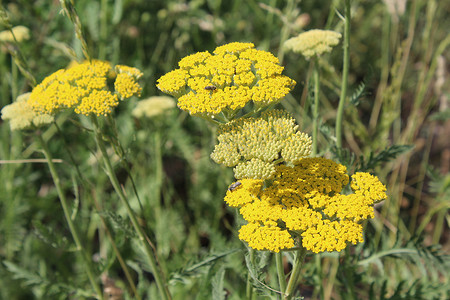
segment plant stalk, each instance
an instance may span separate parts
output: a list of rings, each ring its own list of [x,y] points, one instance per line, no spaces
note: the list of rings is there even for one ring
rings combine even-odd
[[[252,279],[249,270],[247,280],[246,292],[247,300],[252,300],[253,296],[253,287],[251,281]],[[253,249],[249,249],[250,260],[251,264],[254,264],[255,256],[255,252]]]
[[[97,145],[102,154],[107,174],[114,188],[126,210],[140,241],[144,247],[144,249],[159,291],[162,300],[170,300],[171,298],[170,294],[165,284],[163,276],[158,267],[156,257],[156,251],[153,250],[149,243],[149,241],[142,228],[139,224],[137,219],[121,187],[114,171],[105,146],[102,136],[102,134],[95,116],[91,116],[91,120],[94,126]]]
[[[42,147],[43,152],[47,160],[47,163],[51,173],[53,181],[57,190],[61,205],[63,209],[64,215],[75,243],[77,251],[81,254],[85,267],[88,277],[92,286],[97,294],[97,299],[103,299],[103,294],[101,289],[99,285],[95,279],[94,273],[94,269],[88,254],[85,249],[82,245],[76,228],[71,218],[71,216],[65,195],[61,186],[59,177],[54,164],[49,150],[47,144],[40,133],[38,133],[37,136],[40,143]]]
[[[318,143],[318,138],[319,116],[319,92],[320,88],[319,75],[319,71],[318,58],[316,57],[314,61],[313,73],[314,89],[314,96],[313,119],[313,123],[312,146],[312,155],[313,157],[317,155]]]
[[[289,281],[283,296],[283,300],[290,300],[294,296],[295,288],[297,285],[300,275],[301,270],[306,254],[306,250],[307,249],[302,246],[297,252],[295,258],[293,267]]]
[[[336,144],[338,148],[342,148],[342,128],[344,109],[347,95],[349,64],[350,59],[349,55],[350,33],[350,27],[351,13],[350,0],[345,0],[345,22],[344,31],[343,52],[344,50],[343,59],[343,67],[341,88],[341,92],[340,97],[336,119]]]
[[[280,291],[283,292],[286,290],[286,276],[284,272],[283,261],[283,256],[282,252],[278,252],[280,253],[275,253],[276,266],[277,270],[278,277],[279,283]]]

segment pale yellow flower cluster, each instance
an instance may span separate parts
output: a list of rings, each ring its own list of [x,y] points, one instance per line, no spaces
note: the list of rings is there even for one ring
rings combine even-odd
[[[284,165],[275,166],[276,171],[271,184],[264,187],[264,181],[259,179],[241,179],[239,185],[226,193],[225,201],[231,206],[240,208],[240,212],[248,224],[242,226],[239,232],[239,238],[248,243],[251,248],[276,252],[294,247],[301,244],[304,248],[317,253],[327,251],[341,251],[350,243],[355,244],[363,241],[361,221],[374,217],[373,204],[386,199],[386,188],[376,177],[366,173],[357,173],[352,176],[352,188],[355,193],[348,195],[341,194],[343,187],[347,185],[349,180],[345,166],[324,158],[302,158],[297,166],[291,167]]]
[[[178,98],[178,107],[194,115],[202,115],[211,117],[224,111],[232,112],[243,108],[248,102],[252,102],[259,106],[265,106],[280,101],[295,86],[295,81],[281,74],[283,70],[277,58],[268,52],[254,49],[253,43],[244,43],[234,42],[216,48],[213,55],[208,52],[200,52],[183,58],[179,63],[180,68],[163,75],[158,81],[157,87],[162,91]]]
[[[328,30],[322,30],[314,29],[302,33],[297,36],[287,40],[284,44],[285,48],[294,52],[302,54],[307,60],[314,56],[319,56],[324,53],[331,52],[332,48],[338,44],[341,37],[340,33]]]
[[[42,114],[35,112],[32,108],[28,103],[30,93],[25,93],[27,94],[20,95],[14,103],[5,106],[1,111],[3,120],[8,120],[12,131],[17,130],[35,129],[44,125],[50,124],[54,121],[54,117],[50,115],[46,114]]]
[[[27,27],[19,25],[19,26],[14,27],[10,30],[5,30],[0,32],[0,42],[13,42],[15,36],[16,41],[20,43],[21,42],[30,38],[30,31]]]
[[[173,98],[166,96],[154,96],[140,101],[139,101],[136,106],[132,111],[132,115],[137,118],[141,118],[143,117],[150,118],[162,115],[166,112],[175,107],[176,104]]]

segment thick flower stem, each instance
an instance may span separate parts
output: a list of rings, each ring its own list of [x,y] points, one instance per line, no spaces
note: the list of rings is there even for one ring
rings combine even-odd
[[[298,282],[300,275],[301,270],[306,254],[306,250],[305,248],[301,246],[295,256],[294,263],[290,278],[287,286],[283,296],[283,300],[288,300],[292,299],[293,296],[295,291],[295,288]]]
[[[103,141],[102,134],[95,116],[91,116],[91,120],[94,125],[96,142],[98,147],[102,154],[107,174],[114,188],[126,210],[140,241],[142,244],[154,277],[162,300],[168,300],[172,298],[165,284],[162,274],[157,266],[156,254],[151,247],[143,230],[139,224],[135,215],[121,187],[114,171]]]
[[[279,253],[275,253],[276,266],[277,270],[278,277],[279,283],[280,291],[283,292],[286,290],[286,277],[284,272],[283,261],[283,256],[282,252],[277,252]]]
[[[95,279],[96,277],[94,274],[95,272],[88,254],[82,245],[76,228],[71,218],[71,213],[70,213],[65,195],[61,187],[60,180],[55,168],[52,158],[48,148],[47,144],[39,132],[37,136],[40,143],[52,176],[53,181],[57,190],[61,205],[63,209],[64,215],[75,243],[77,251],[80,253],[83,260],[88,277],[92,286],[97,294],[97,299],[103,299],[103,294],[101,289],[99,285]]]
[[[319,117],[319,91],[320,87],[319,76],[319,68],[318,61],[317,57],[314,61],[313,73],[314,95],[313,118],[313,123],[312,146],[312,155],[313,157],[317,155],[318,143],[318,139]]]
[[[340,97],[336,119],[336,144],[338,148],[342,148],[342,126],[344,110],[346,100],[347,92],[348,81],[349,65],[350,57],[349,59],[350,27],[351,16],[350,9],[350,0],[345,0],[345,20],[344,35],[343,48],[344,52],[343,59],[343,69],[341,87],[341,92]]]

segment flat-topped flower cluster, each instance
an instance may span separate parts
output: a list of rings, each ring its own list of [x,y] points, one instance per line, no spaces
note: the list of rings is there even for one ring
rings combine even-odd
[[[105,116],[111,113],[113,108],[117,106],[119,101],[130,97],[134,95],[140,95],[141,88],[137,81],[143,74],[137,69],[126,66],[117,65],[114,70],[109,62],[96,60],[92,60],[77,64],[67,69],[61,69],[46,78],[38,85],[33,89],[28,102],[35,111],[48,114],[54,114],[63,109],[74,108],[75,113],[86,115],[94,114],[98,116],[103,115]],[[109,82],[110,75],[114,85],[114,90],[111,90]]]
[[[139,96],[143,87],[136,81],[144,74],[136,68],[120,65],[116,65],[114,69],[109,62],[97,60],[75,63],[66,69],[61,69],[48,76],[29,93],[20,96],[16,101],[2,109],[2,119],[10,121],[11,130],[33,129],[53,122],[55,114],[65,109],[74,109],[74,113],[85,115],[107,116],[119,103],[119,99],[123,100],[135,95]]]
[[[279,102],[295,85],[295,81],[281,74],[284,68],[279,65],[279,60],[269,52],[255,49],[253,43],[244,43],[234,42],[216,48],[212,55],[208,52],[200,52],[183,58],[179,63],[180,68],[166,74],[159,79],[157,87],[162,91],[177,98],[179,107],[193,115],[200,115],[212,117],[222,112],[226,115],[232,115],[238,110],[242,109],[247,103],[252,102],[259,107]]]
[[[386,199],[386,188],[376,177],[369,174],[360,172],[353,175],[351,185],[353,193],[348,195],[340,194],[349,181],[345,166],[336,163],[328,159],[317,157],[315,158],[304,158],[294,167],[283,165],[277,165],[275,176],[269,185],[267,181],[259,179],[240,179],[241,184],[226,194],[225,201],[232,207],[238,207],[241,214],[248,224],[242,226],[239,232],[239,238],[248,243],[250,247],[259,250],[268,250],[276,252],[292,248],[301,244],[305,248],[316,253],[327,251],[341,251],[350,243],[355,244],[363,241],[361,221],[374,217],[373,204]]]

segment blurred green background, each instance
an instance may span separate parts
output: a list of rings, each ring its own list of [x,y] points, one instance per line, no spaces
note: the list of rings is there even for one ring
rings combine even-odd
[[[352,1],[349,96],[358,95],[346,108],[344,123],[344,141],[347,152],[337,156],[352,172],[364,165],[387,185],[389,198],[377,207],[376,218],[366,224],[365,243],[341,252],[307,257],[301,288],[306,299],[351,299],[349,295],[358,295],[357,299],[446,299],[450,296],[448,278],[450,175],[449,52],[450,4],[446,1],[426,1],[386,0],[382,1]],[[222,201],[228,185],[233,182],[232,170],[213,163],[209,156],[215,144],[215,128],[177,109],[163,116],[145,120],[132,118],[131,111],[140,99],[134,98],[119,105],[113,115],[128,162],[121,161],[110,148],[119,178],[143,224],[153,231],[151,238],[157,245],[159,258],[175,299],[244,299],[247,274],[244,257],[246,249],[236,235],[242,220]],[[199,51],[209,51],[228,42],[253,42],[258,49],[269,51],[279,57],[287,75],[297,81],[296,89],[279,104],[294,115],[303,131],[311,133],[309,78],[311,74],[310,63],[297,54],[285,52],[282,46],[285,40],[309,29],[328,29],[343,32],[343,1],[232,1],[208,0],[186,1],[104,0],[96,1],[78,0],[75,4],[92,57],[136,67],[144,72],[142,99],[162,94],[156,87],[156,79],[176,67],[180,58]],[[44,158],[31,133],[11,132],[7,123],[0,121],[0,299],[81,299],[89,297],[90,286],[79,262],[46,164],[15,161]],[[92,136],[69,120],[85,121],[64,113],[57,119],[63,135],[51,127],[44,133],[54,157],[63,161],[57,167],[69,199],[73,199],[73,216],[82,233],[84,243],[92,254],[104,285],[113,287],[122,299],[133,299],[102,222],[104,219],[130,270],[143,299],[158,299],[156,288],[137,247],[125,214],[103,170]],[[30,28],[30,39],[20,42],[20,48],[38,82],[71,62],[73,52],[81,59],[82,53],[72,24],[61,12],[59,1],[20,1],[1,1],[13,26],[22,25]],[[341,84],[342,49],[341,44],[321,60],[321,124],[319,147],[321,155],[334,158],[334,125]],[[19,95],[32,89],[15,65],[6,43],[0,42],[0,106],[8,105]],[[258,257],[262,266],[269,264],[265,281],[276,283],[271,255],[264,253]],[[129,167],[143,205],[142,211],[133,193],[133,186],[124,164]],[[393,145],[412,145],[411,150],[397,153]],[[72,165],[71,155],[81,172],[81,178]]]

